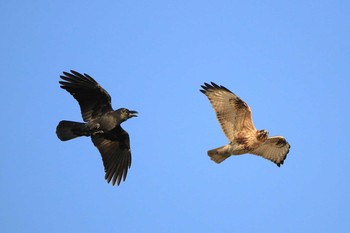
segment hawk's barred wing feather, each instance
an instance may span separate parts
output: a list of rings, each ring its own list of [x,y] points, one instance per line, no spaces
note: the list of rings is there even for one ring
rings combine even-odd
[[[241,129],[250,130],[255,130],[254,124],[253,124],[251,111],[248,105],[241,99],[229,90],[223,86],[220,86],[212,82],[211,81],[211,85],[206,83],[200,87],[204,88],[200,91],[205,94],[208,98],[210,102],[216,113],[217,118],[221,126],[221,127],[229,141],[232,141],[234,138],[234,132],[243,130]]]
[[[289,144],[284,137],[280,136],[275,136],[269,138],[261,145],[257,148],[249,152],[249,153],[257,155],[269,160],[277,164],[277,166],[280,166],[284,161],[285,160],[290,149],[290,145]]]

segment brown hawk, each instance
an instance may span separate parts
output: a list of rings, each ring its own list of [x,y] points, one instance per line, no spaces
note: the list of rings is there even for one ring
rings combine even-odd
[[[268,137],[268,130],[257,130],[254,125],[252,119],[252,115],[250,107],[241,99],[229,90],[223,86],[219,86],[211,81],[211,85],[204,82],[200,91],[206,95],[215,111],[218,120],[224,132],[230,143],[224,146],[214,149],[208,151],[208,154],[215,163],[220,163],[232,155],[239,155],[248,153],[257,155],[269,160],[280,166],[285,160],[290,148],[289,144],[284,137],[280,136]]]

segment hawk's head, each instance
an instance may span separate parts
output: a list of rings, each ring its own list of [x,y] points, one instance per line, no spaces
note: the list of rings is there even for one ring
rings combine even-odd
[[[257,139],[262,142],[263,142],[268,138],[269,132],[266,130],[258,130],[257,133]]]

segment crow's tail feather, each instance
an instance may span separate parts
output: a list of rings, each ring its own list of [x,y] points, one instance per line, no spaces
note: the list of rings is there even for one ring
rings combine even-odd
[[[64,121],[60,121],[56,129],[56,133],[59,139],[63,141],[66,141],[77,137],[84,136],[90,136],[89,130],[88,130],[87,126],[83,123],[76,122],[63,120]]]

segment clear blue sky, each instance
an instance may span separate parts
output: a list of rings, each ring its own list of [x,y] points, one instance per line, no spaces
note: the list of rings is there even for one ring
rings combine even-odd
[[[0,190],[0,232],[111,232],[146,233],[163,232],[172,233],[291,232],[350,232],[349,110],[350,90],[350,1],[251,1],[156,0],[132,1],[5,1],[0,2],[1,11],[0,18],[1,31],[0,44],[1,109]],[[114,108],[125,107],[137,110],[140,117],[129,120],[122,126],[130,133],[133,159],[126,182],[114,187],[105,182],[101,157],[89,138],[81,138],[67,142],[60,142],[55,135],[56,124],[63,119],[81,121],[78,104],[68,93],[58,87],[59,75],[71,69],[90,74],[111,94]],[[226,86],[249,104],[252,109],[255,126],[259,129],[268,129],[271,135],[284,135],[291,145],[291,150],[283,166],[279,168],[269,161],[250,155],[232,157],[219,165],[212,162],[206,154],[208,150],[227,143],[208,100],[199,90],[202,83],[211,81]]]

